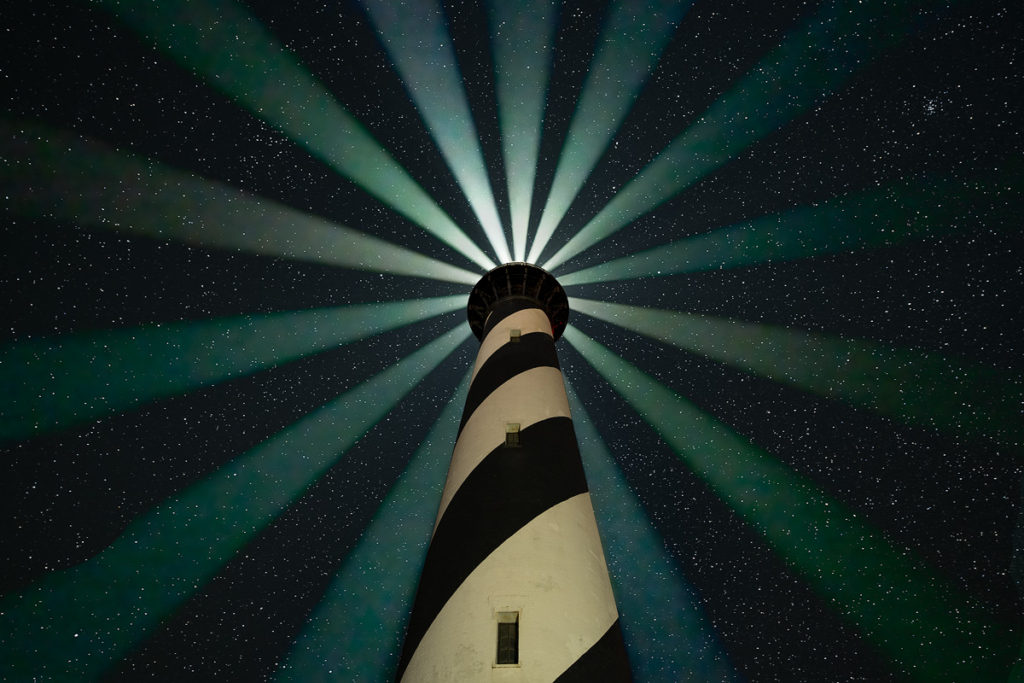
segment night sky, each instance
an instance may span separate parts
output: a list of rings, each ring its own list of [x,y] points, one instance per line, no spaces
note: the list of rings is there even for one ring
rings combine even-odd
[[[558,347],[635,677],[639,681],[1007,680],[1021,656],[1024,579],[1022,312],[1024,277],[1021,44],[1024,10],[1019,2],[810,1],[314,2],[188,0],[51,2],[6,10],[0,76],[0,172],[4,211],[0,299],[6,312],[0,356],[0,499],[3,509],[0,679],[9,680],[387,680],[393,676],[477,346],[464,319],[470,287],[490,266],[527,259],[554,272],[570,295],[570,328]]]

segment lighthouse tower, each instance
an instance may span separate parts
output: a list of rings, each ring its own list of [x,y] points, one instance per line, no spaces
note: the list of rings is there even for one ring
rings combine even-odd
[[[510,263],[488,272],[471,291],[468,309],[469,324],[481,343],[433,533],[407,631],[396,678],[406,683],[425,681],[515,681],[545,683],[556,681],[629,681],[630,674],[614,599],[571,419],[555,345],[568,320],[568,300],[560,284],[543,269],[524,263]]]

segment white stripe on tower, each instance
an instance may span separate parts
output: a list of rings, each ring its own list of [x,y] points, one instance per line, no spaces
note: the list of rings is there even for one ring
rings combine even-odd
[[[541,367],[527,370],[507,381],[491,393],[476,409],[465,423],[456,443],[441,501],[437,519],[439,523],[450,501],[471,471],[489,454],[506,441],[506,425],[511,422],[520,425],[520,429],[524,430],[543,420],[555,417],[571,417],[561,372],[557,368]],[[548,398],[544,401],[532,400],[538,394]],[[514,414],[509,412],[509,406],[518,406]]]
[[[526,264],[507,264],[486,274],[470,295],[469,321],[481,344],[441,504],[413,608],[397,675],[401,681],[629,681],[629,669],[608,574],[572,425],[554,344],[568,317],[567,298],[558,283],[542,269]]]
[[[546,314],[540,308],[528,308],[514,313],[505,317],[490,330],[496,334],[489,334],[481,343],[474,366],[472,377],[474,380],[480,368],[495,351],[509,342],[509,334],[511,330],[518,329],[523,335],[536,332],[552,335],[551,324]]]
[[[553,681],[594,645],[616,623],[617,615],[607,576],[593,570],[593,553],[603,559],[588,492],[557,504],[529,522],[492,553],[470,575],[448,601],[422,639],[405,673],[404,681],[471,681],[490,680],[495,646],[495,612],[519,611],[519,645],[523,674],[518,680]],[[483,652],[483,657],[435,657],[433,652]],[[552,586],[554,580],[559,590],[537,591],[537,585]],[[553,576],[551,556],[558,557],[557,574]],[[500,586],[507,593],[494,595],[494,586]],[[587,614],[580,614],[580,605],[587,606]]]

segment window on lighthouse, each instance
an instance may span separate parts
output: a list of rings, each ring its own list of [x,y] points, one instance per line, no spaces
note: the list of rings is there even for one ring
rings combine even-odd
[[[498,620],[497,641],[497,649],[496,664],[518,664],[518,612],[500,612],[496,615]]]
[[[521,447],[520,434],[520,423],[506,423],[505,446],[508,447]]]

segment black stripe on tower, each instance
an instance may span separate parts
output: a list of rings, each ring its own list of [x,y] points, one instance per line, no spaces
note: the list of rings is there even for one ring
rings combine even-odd
[[[523,296],[509,296],[493,305],[487,318],[483,328],[483,339],[487,336],[496,325],[509,316],[519,311],[534,308],[543,311],[539,306],[537,300]]]
[[[616,620],[606,633],[564,672],[553,683],[592,683],[596,681],[631,681],[631,672],[625,652],[625,646],[622,635],[619,620]]]
[[[537,422],[520,433],[521,447],[510,448],[502,445],[492,451],[470,474],[453,497],[440,520],[429,547],[410,621],[397,676],[401,677],[420,641],[447,601],[476,567],[503,542],[536,517],[555,505],[587,491],[587,487],[571,421],[563,416]]]
[[[492,393],[503,384],[522,372],[539,367],[549,367],[560,368],[552,337],[542,331],[523,335],[518,343],[507,343],[495,351],[478,371],[469,389],[459,429],[460,433],[476,408]]]

